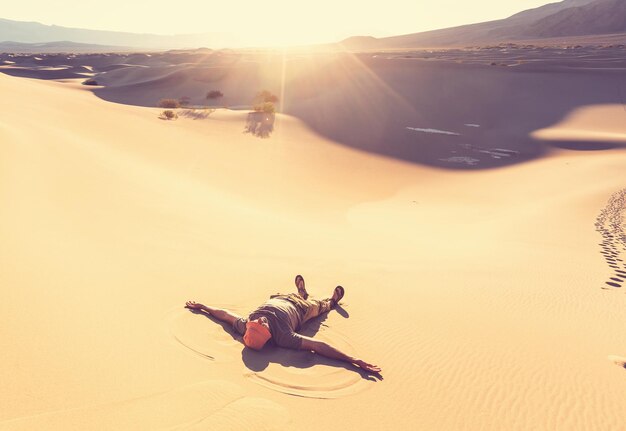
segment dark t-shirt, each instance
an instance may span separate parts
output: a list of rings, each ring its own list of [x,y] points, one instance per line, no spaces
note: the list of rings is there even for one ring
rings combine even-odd
[[[302,342],[302,337],[295,332],[300,328],[305,311],[296,305],[296,303],[289,300],[289,295],[275,295],[255,310],[246,318],[237,319],[233,324],[234,329],[242,335],[245,334],[247,320],[254,320],[265,316],[268,320],[272,339],[277,346],[294,349],[299,349]]]

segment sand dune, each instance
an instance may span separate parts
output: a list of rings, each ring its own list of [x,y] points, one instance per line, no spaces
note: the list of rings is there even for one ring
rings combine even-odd
[[[626,118],[626,105],[620,104],[613,105],[594,105],[574,110],[562,121],[550,127],[533,132],[534,137],[577,149],[586,149],[591,150],[609,147],[624,147],[626,143],[626,129],[623,122]]]
[[[549,154],[554,145],[578,147],[583,135],[561,133],[558,141],[552,135],[536,132],[552,127],[579,109],[599,105],[623,105],[626,88],[624,46],[567,48],[509,45],[476,49],[369,54],[228,53],[210,52],[200,58],[194,51],[186,55],[116,56],[119,62],[111,63],[111,58],[104,56],[73,61],[91,61],[99,88],[94,90],[96,95],[108,101],[141,106],[156,106],[160,99],[187,97],[191,106],[249,108],[256,93],[265,88],[280,96],[280,111],[301,120],[317,133],[328,139],[354,148],[424,165],[454,169],[478,169],[500,167],[523,162]],[[620,137],[606,133],[606,127],[595,127],[597,136],[589,136],[590,140],[613,142]],[[221,90],[225,97],[213,100],[206,100],[207,91]],[[423,130],[439,130],[447,133],[423,134]],[[42,78],[47,72],[38,69],[30,74],[40,73]],[[21,60],[28,65],[31,57]],[[4,66],[9,71],[18,66]]]
[[[537,150],[504,138],[525,133],[589,133],[625,133],[614,96],[617,74],[598,82],[587,74],[507,73],[489,67],[427,65],[411,82],[427,82],[414,91],[404,77],[414,72],[413,63],[368,61],[366,69],[349,69],[355,58],[317,59],[315,74],[298,76],[304,82],[326,82],[339,69],[335,90],[319,95],[298,84],[299,97],[285,96],[286,114],[276,115],[275,130],[267,140],[244,132],[248,112],[218,109],[199,119],[182,116],[176,121],[159,120],[159,109],[105,102],[80,85],[0,75],[0,89],[11,107],[0,119],[0,264],[1,270],[0,430],[135,429],[435,429],[439,430],[622,429],[626,372],[619,364],[626,351],[623,316],[626,299],[620,288],[602,289],[624,271],[613,225],[605,227],[602,214],[623,214],[624,201],[613,197],[623,189],[626,155],[620,146],[598,151],[574,151],[554,146],[535,159],[524,156],[502,169],[468,171],[436,168],[429,162],[411,163],[401,153],[394,159],[362,151],[369,146],[346,147],[343,137],[362,136],[395,123],[418,145],[446,145],[438,135],[408,130],[407,126],[495,136],[485,147],[536,155]],[[338,283],[348,291],[339,309],[309,327],[308,334],[331,341],[383,367],[382,379],[306,353],[267,348],[260,353],[246,351],[232,330],[181,308],[189,298],[246,313],[270,294],[291,289],[295,273],[303,273],[312,295],[328,295]],[[368,109],[360,111],[358,131],[339,98],[372,107],[371,114],[389,116],[367,129]],[[423,95],[443,97],[423,112],[423,125],[400,108],[415,108]],[[332,129],[319,130],[323,117],[311,114],[320,103],[328,107]],[[436,84],[444,72],[449,86]],[[234,76],[259,67],[247,65]],[[382,97],[389,86],[395,96]],[[503,121],[513,115],[519,124]]]

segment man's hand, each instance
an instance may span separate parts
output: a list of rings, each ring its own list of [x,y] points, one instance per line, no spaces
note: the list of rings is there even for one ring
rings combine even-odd
[[[236,320],[241,317],[227,310],[221,309],[210,306],[206,306],[200,303],[196,303],[195,301],[187,301],[185,307],[192,310],[197,310],[202,311],[218,320],[225,322],[231,325],[233,325]]]
[[[302,340],[300,350],[306,350],[313,351],[323,356],[347,362],[352,364],[366,371],[374,373],[381,373],[381,368],[376,365],[370,364],[362,360],[349,356],[328,343],[305,336],[299,336]]]
[[[381,373],[381,369],[379,366],[367,363],[365,361],[358,359],[357,359],[353,361],[353,364],[364,370],[375,373]]]
[[[194,302],[195,301],[187,301],[185,307],[194,310],[201,310],[205,309],[205,306],[203,304]]]

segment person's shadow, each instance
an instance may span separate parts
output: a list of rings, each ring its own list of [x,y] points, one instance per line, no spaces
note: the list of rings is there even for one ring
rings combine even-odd
[[[307,351],[282,348],[268,343],[260,352],[246,347],[242,350],[242,359],[247,368],[254,372],[259,372],[263,371],[268,367],[270,363],[276,363],[286,367],[293,367],[301,369],[309,368],[319,364],[343,368],[350,371],[357,372],[364,379],[372,381],[384,380],[380,373],[373,373],[344,362],[332,359]],[[302,336],[313,337],[319,331],[322,326],[328,326],[323,323],[327,319],[328,313],[323,314],[307,322],[299,332]],[[341,305],[337,305],[334,309],[344,318],[349,318],[349,314]]]
[[[383,380],[382,374],[370,372],[344,362],[328,358],[312,352],[282,348],[274,345],[270,341],[259,352],[244,346],[242,353],[242,359],[249,371],[257,372],[265,371],[271,362],[287,367],[293,367],[302,369],[309,368],[315,365],[324,365],[341,368],[357,373],[364,379],[371,381]],[[299,334],[309,337],[313,337],[319,331],[322,326],[326,326],[324,322],[329,314],[325,313],[305,323]],[[230,325],[217,319],[202,311],[190,309],[192,313],[204,316],[213,322],[221,326],[233,339],[243,343],[242,338]],[[344,318],[349,318],[349,313],[339,304],[333,309]]]

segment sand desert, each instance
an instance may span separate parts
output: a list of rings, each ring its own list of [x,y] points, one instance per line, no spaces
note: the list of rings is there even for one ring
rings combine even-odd
[[[622,329],[626,300],[626,242],[623,223],[626,204],[626,47],[509,45],[478,48],[357,53],[288,51],[204,51],[159,53],[0,55],[0,87],[4,102],[0,123],[0,288],[0,430],[293,430],[619,430],[625,427],[626,335]],[[244,315],[275,292],[294,292],[293,277],[302,273],[312,296],[326,297],[338,283],[347,289],[339,307],[310,324],[304,332],[382,367],[380,375],[310,353],[267,346],[260,353],[246,349],[232,328],[183,308],[190,298]],[[251,100],[263,88],[280,96],[267,133],[249,133]],[[189,97],[173,122],[160,119],[159,99]],[[212,88],[225,96],[213,102],[204,96]]]

